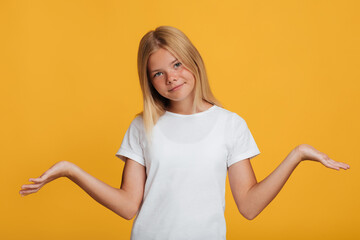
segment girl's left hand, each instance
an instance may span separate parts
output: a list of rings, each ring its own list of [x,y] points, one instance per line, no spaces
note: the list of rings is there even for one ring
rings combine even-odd
[[[345,163],[339,162],[333,160],[327,155],[326,154],[319,151],[313,147],[307,144],[302,144],[297,147],[302,160],[308,160],[317,161],[321,163],[326,167],[338,170],[341,168],[345,170],[349,169],[350,167],[349,165]]]

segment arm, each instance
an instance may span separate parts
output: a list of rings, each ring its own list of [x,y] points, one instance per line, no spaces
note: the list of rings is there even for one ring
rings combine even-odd
[[[311,160],[318,161],[327,167],[338,170],[341,168],[348,169],[349,165],[332,160],[325,154],[306,144],[298,145],[294,150],[293,149],[285,159],[270,175],[260,182],[258,183],[250,163],[249,159],[243,160],[230,166],[229,170],[229,180],[234,199],[241,214],[246,218],[250,220],[256,217],[275,197],[280,191],[290,176],[293,171],[300,162],[304,160]]]
[[[75,183],[91,196],[93,199],[122,217],[128,220],[132,219],[137,212],[142,201],[145,181],[146,179],[145,167],[138,163],[130,159],[126,159],[125,166],[123,172],[121,187],[120,189],[111,186],[95,178],[74,164],[66,161],[58,162],[38,178],[30,179],[28,180],[34,183],[31,184],[23,185],[20,194],[23,196],[36,192],[47,183],[52,181],[60,177],[67,177]]]

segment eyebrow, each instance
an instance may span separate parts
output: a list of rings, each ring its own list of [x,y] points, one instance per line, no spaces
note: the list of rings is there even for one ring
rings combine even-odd
[[[173,60],[170,64],[171,65],[179,60],[177,59]],[[162,69],[154,69],[156,70],[152,70],[151,72],[155,72],[160,70]]]

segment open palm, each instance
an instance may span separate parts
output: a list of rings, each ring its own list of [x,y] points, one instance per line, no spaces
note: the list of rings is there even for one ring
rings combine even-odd
[[[301,159],[304,160],[308,160],[317,161],[321,163],[326,167],[338,170],[341,168],[342,169],[349,169],[350,167],[348,164],[340,162],[335,161],[332,159],[327,155],[326,154],[319,151],[310,145],[306,144],[302,144],[298,146],[299,151],[301,155]]]
[[[69,165],[70,163],[66,161],[61,161],[57,163],[56,163],[39,177],[37,178],[30,178],[29,181],[33,183],[22,185],[21,189],[19,193],[23,196],[24,196],[28,195],[32,193],[36,193],[38,191],[46,184],[60,177],[65,177],[68,173]]]

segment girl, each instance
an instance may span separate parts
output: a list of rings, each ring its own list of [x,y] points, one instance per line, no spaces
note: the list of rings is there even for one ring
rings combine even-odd
[[[31,184],[23,185],[20,194],[24,196],[36,192],[44,185],[60,177],[67,177],[79,186],[98,202],[122,217],[129,220],[135,217],[131,235],[131,240],[156,239],[200,239],[215,240],[226,239],[226,227],[224,215],[225,203],[225,186],[227,171],[233,196],[240,213],[247,219],[253,219],[268,205],[281,189],[297,165],[304,160],[315,160],[332,169],[348,169],[349,165],[332,160],[325,154],[306,144],[301,144],[291,151],[282,163],[263,181],[258,183],[249,160],[260,153],[246,122],[238,115],[222,108],[211,92],[202,58],[190,41],[181,31],[172,27],[163,26],[149,32],[141,40],[138,53],[138,71],[143,97],[144,110],[132,122],[126,133],[119,150],[116,155],[125,162],[120,190],[112,187],[90,175],[74,164],[66,161],[58,162],[38,178],[30,179]]]

